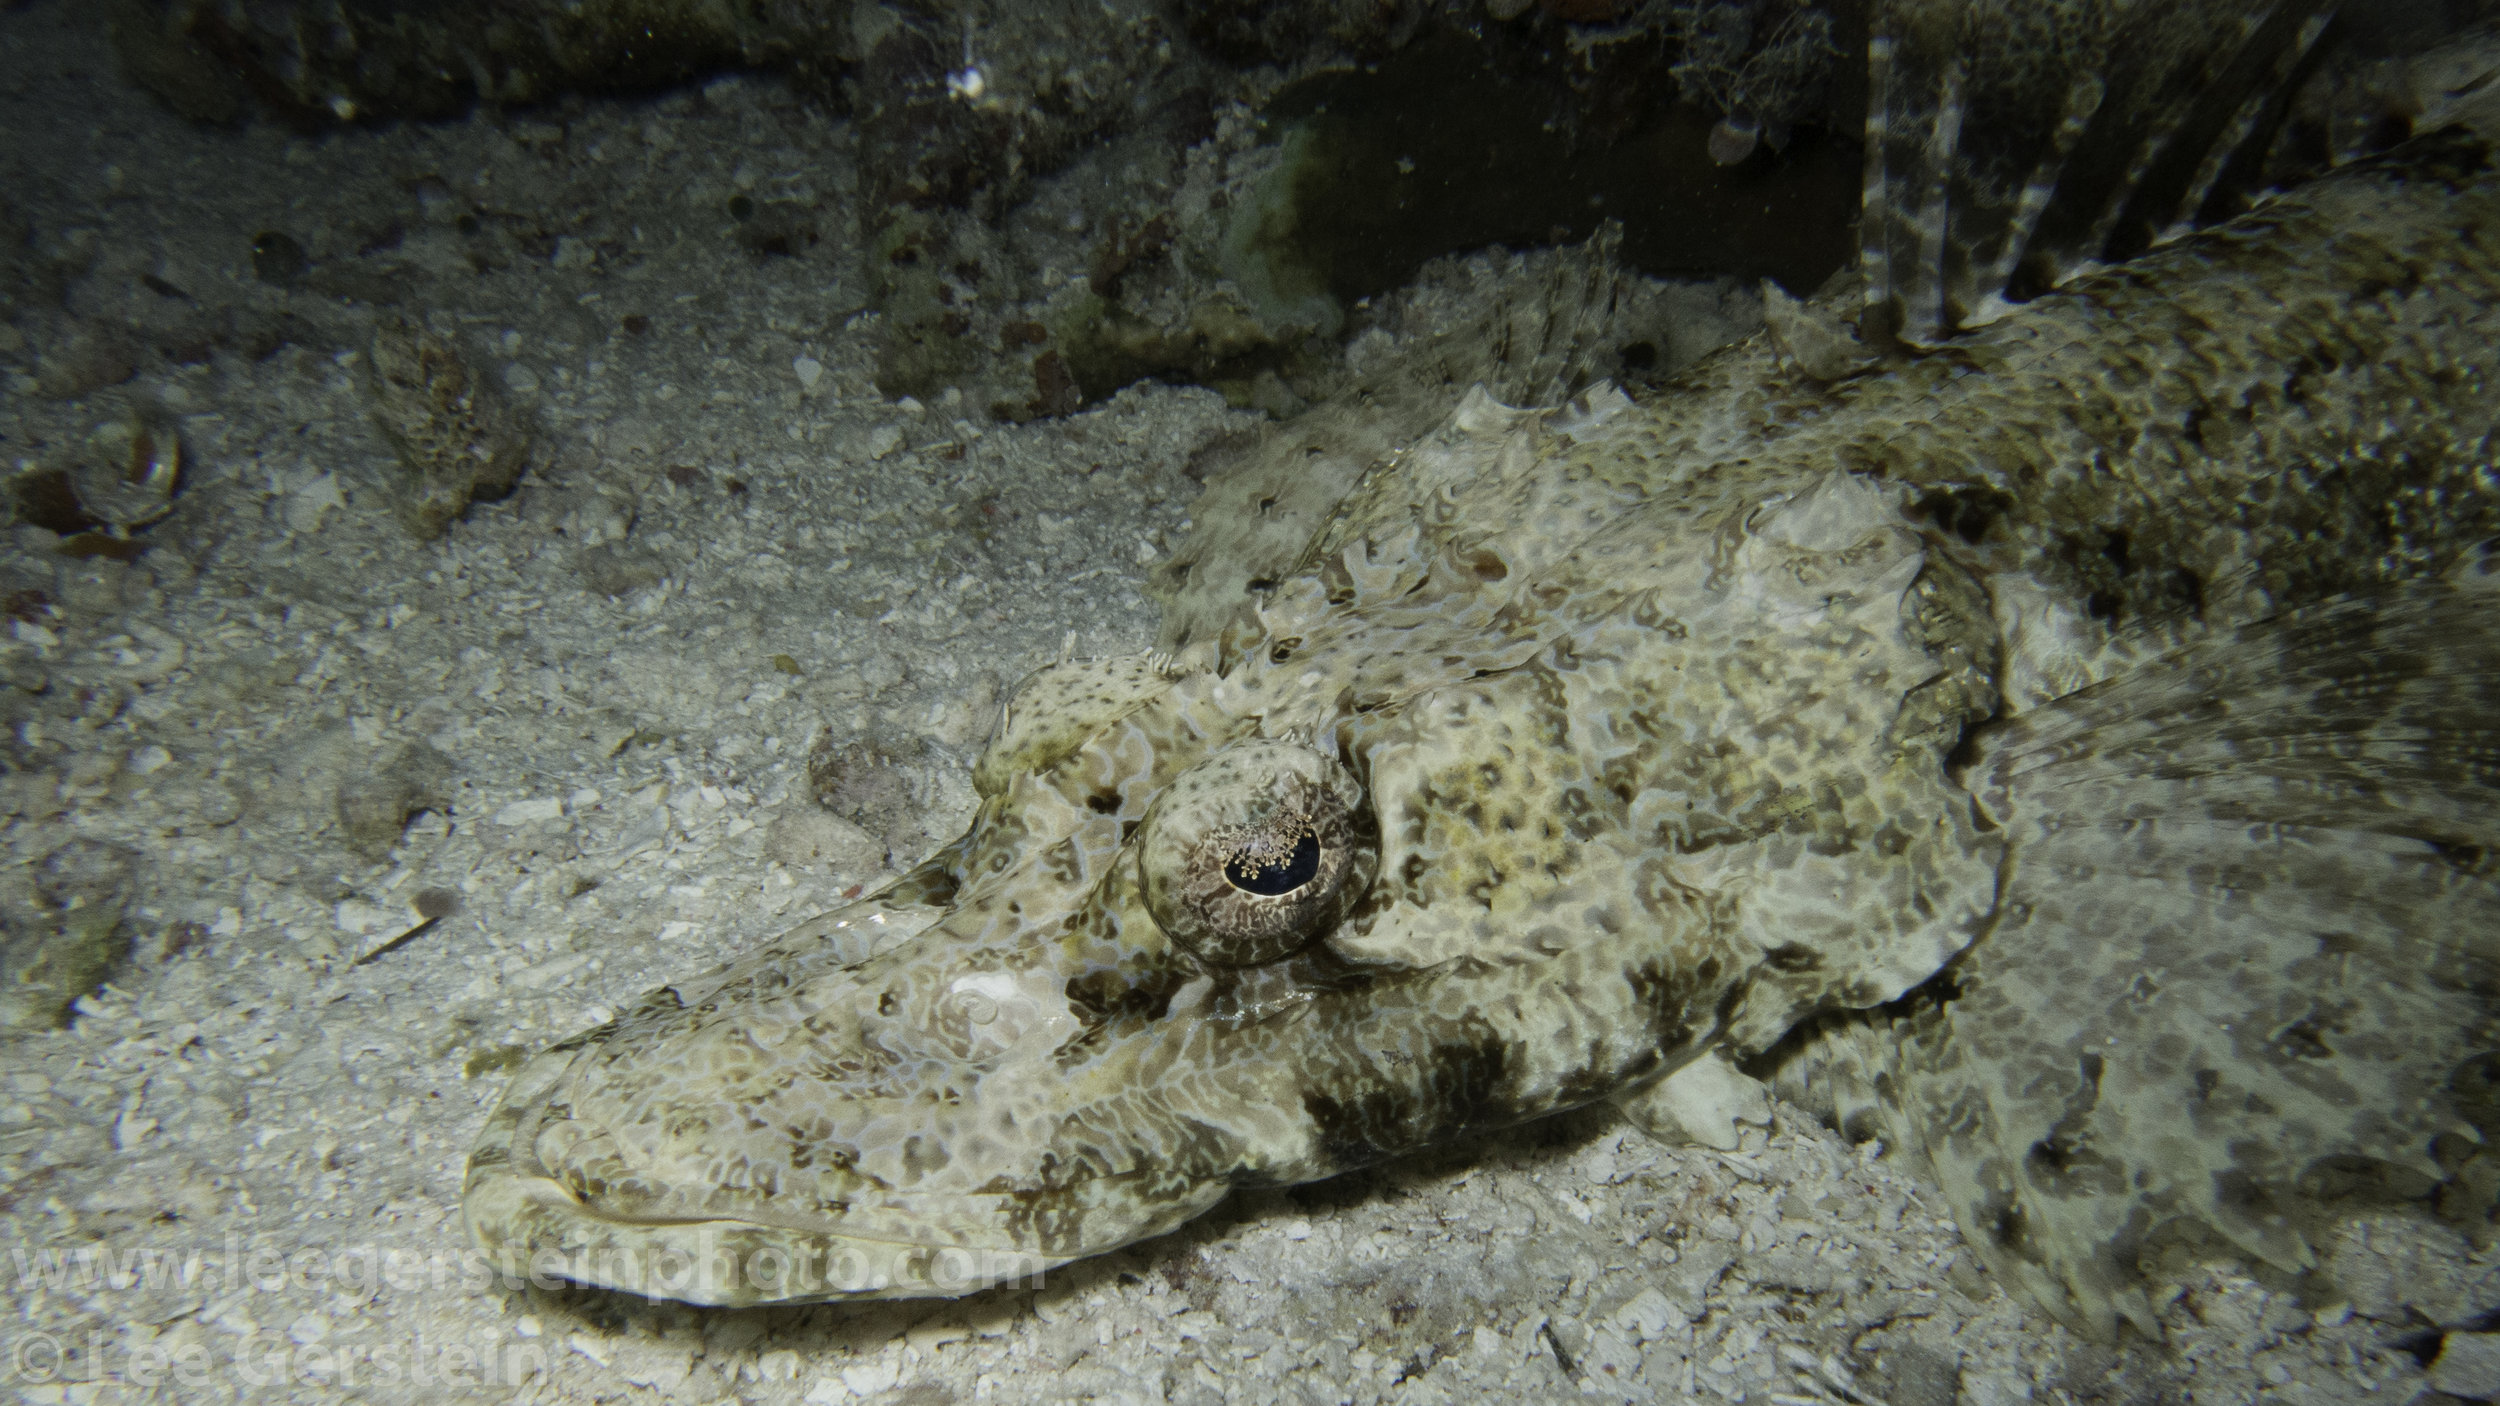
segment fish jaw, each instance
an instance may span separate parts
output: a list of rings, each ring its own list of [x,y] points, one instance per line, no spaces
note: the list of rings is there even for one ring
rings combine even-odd
[[[1047,943],[1002,948],[967,935],[962,913],[875,959],[810,970],[812,953],[782,944],[727,971],[709,993],[657,992],[629,1015],[532,1058],[517,1075],[472,1154],[463,1204],[472,1235],[498,1273],[535,1282],[570,1281],[690,1302],[721,1305],[959,1295],[1014,1281],[1170,1228],[1213,1205],[1230,1183],[1148,1145],[1076,1165],[1065,1163],[1061,1126],[1093,1080],[1061,1071],[1056,1051],[1084,1031]]]
[[[744,999],[660,1000],[525,1063],[472,1155],[464,1201],[470,1231],[495,1270],[516,1280],[572,1282],[709,1305],[964,1295],[1165,1233],[1209,1209],[1234,1186],[1295,1184],[1593,1100],[1704,1049],[1738,974],[1709,932],[1660,929],[1648,961],[1585,943],[1537,961],[1369,971],[1320,950],[1250,973],[1194,971],[1176,988],[1104,1019],[1073,1014],[1051,944],[1030,940],[1008,951],[968,941],[950,920],[861,967],[794,979],[731,977]],[[997,1048],[923,1026],[920,1048],[861,1018],[894,992],[987,1001],[991,1024],[1022,1029]]]
[[[1036,1281],[1045,1271],[1092,1251],[1050,1256],[943,1231],[946,1226],[992,1224],[1012,1214],[1003,1197],[960,1197],[911,1209],[906,1238],[879,1238],[873,1212],[845,1220],[830,1216],[780,1222],[742,1216],[649,1220],[611,1209],[600,1196],[584,1194],[541,1168],[496,1167],[492,1141],[482,1143],[472,1165],[463,1207],[471,1234],[494,1271],[513,1282],[586,1285],[702,1305],[733,1307],[846,1299],[955,1297],[1003,1284]],[[1167,1200],[1177,1223],[1208,1208],[1225,1190],[1219,1186],[1203,1199]],[[858,1224],[860,1234],[836,1230],[835,1224]]]

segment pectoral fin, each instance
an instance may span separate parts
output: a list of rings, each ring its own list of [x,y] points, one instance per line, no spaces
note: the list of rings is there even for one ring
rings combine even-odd
[[[2038,710],[1984,737],[1972,788],[2005,830],[2009,848],[1995,923],[1940,978],[1871,1019],[1836,1022],[1780,1076],[1822,1083],[1823,1100],[1873,1120],[1930,1162],[1973,1246],[2000,1276],[2076,1329],[2104,1336],[2123,1318],[2154,1332],[2146,1289],[2172,1251],[2299,1272],[2334,1215],[2364,1204],[2487,1221],[2500,1178],[2483,1146],[2500,1124],[2487,1089],[2500,1057],[2500,620],[2491,581],[2480,579],[2322,607],[2190,648]]]

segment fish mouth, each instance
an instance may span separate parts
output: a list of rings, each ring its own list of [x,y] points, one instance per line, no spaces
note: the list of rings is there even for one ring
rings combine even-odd
[[[1072,1259],[994,1247],[880,1240],[819,1229],[741,1219],[657,1220],[607,1214],[552,1178],[473,1173],[463,1202],[470,1232],[498,1276],[546,1288],[569,1283],[700,1305],[730,1307],[853,1299],[958,1297],[995,1287],[1039,1285],[1045,1272]]]
[[[597,1048],[549,1050],[527,1061],[491,1117],[468,1163],[462,1205],[471,1237],[496,1275],[545,1288],[566,1282],[709,1306],[911,1297],[953,1297],[1030,1280],[1076,1256],[1043,1254],[975,1236],[946,1236],[941,1227],[984,1223],[997,1213],[998,1196],[878,1197],[875,1204],[836,1204],[820,1214],[771,1196],[716,1210],[717,1188],[673,1185],[616,1151],[618,1141],[597,1125],[571,1116],[564,1101],[577,1067]],[[597,1162],[599,1174],[584,1174],[585,1161]],[[551,1161],[542,1149],[569,1150]]]
[[[602,1046],[596,1039],[544,1051],[524,1064],[484,1128],[468,1162],[462,1200],[468,1231],[490,1270],[509,1286],[583,1285],[712,1307],[901,1298],[955,1298],[1001,1286],[1035,1287],[1050,1269],[1173,1229],[1211,1207],[1229,1187],[1223,1179],[1177,1183],[1166,1171],[1100,1168],[1079,1180],[1054,1182],[1000,1175],[981,1184],[898,1186],[849,1170],[825,1170],[756,1188],[721,1178],[717,1144],[660,1148],[575,1108]]]

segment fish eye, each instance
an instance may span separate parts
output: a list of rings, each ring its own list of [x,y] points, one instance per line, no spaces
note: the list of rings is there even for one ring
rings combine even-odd
[[[1368,888],[1377,868],[1377,833],[1358,781],[1337,762],[1296,744],[1258,740],[1229,747],[1175,779],[1148,813],[1138,859],[1149,909],[1168,936],[1212,967],[1260,965],[1291,954],[1334,927]]]

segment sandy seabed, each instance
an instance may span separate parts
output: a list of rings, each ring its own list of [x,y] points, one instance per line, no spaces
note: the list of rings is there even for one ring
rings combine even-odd
[[[100,424],[173,426],[186,450],[181,491],[133,560],[68,557],[36,526],[0,543],[0,685],[9,706],[0,909],[19,957],[116,904],[118,965],[62,1027],[0,1036],[0,1254],[11,1291],[0,1378],[23,1401],[212,1400],[844,1402],[1578,1399],[1749,1402],[2410,1401],[2432,1399],[2411,1335],[2500,1301],[2491,1258],[2403,1221],[2356,1224],[2307,1298],[2220,1273],[2198,1277],[2166,1308],[2164,1347],[2087,1345],[2018,1307],[1972,1266],[1938,1204],[1883,1156],[1786,1111],[1732,1154],[1662,1149],[1597,1111],[1309,1188],[1247,1194],[1175,1235],[964,1300],[718,1312],[564,1287],[498,1283],[469,1250],[457,1203],[464,1155],[517,1057],[878,883],[961,829],[974,805],[967,772],[1005,691],[1040,662],[1145,648],[1155,623],[1142,578],[1186,533],[1194,452],[1261,419],[1205,389],[1139,385],[1067,419],[996,424],[957,397],[898,403],[876,393],[859,253],[841,229],[792,258],[755,254],[724,209],[741,191],[837,206],[855,181],[843,125],[772,80],[730,77],[690,93],[315,137],[188,127],[118,77],[93,6],[56,0],[0,14],[0,196],[31,238],[19,324],[0,328],[0,455],[22,472],[76,463]],[[391,512],[392,450],[373,425],[365,364],[377,319],[394,314],[455,334],[537,430],[520,490],[421,542]],[[360,847],[355,817],[417,811],[394,845]],[[1071,203],[1109,176],[1081,162],[1034,197]],[[842,772],[847,815],[811,795],[810,751]]]

